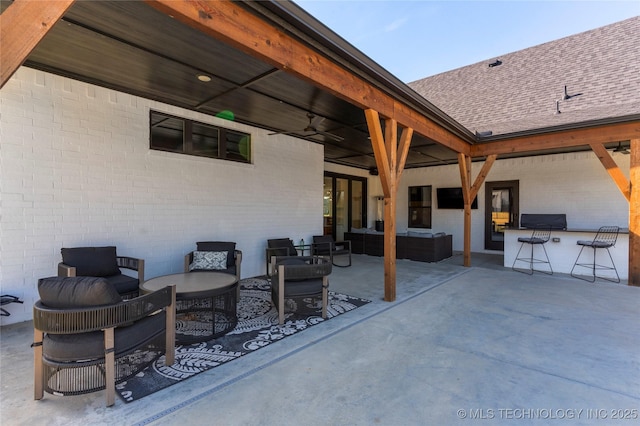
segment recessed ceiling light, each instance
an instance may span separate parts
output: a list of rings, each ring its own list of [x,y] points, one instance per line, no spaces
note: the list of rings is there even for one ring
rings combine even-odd
[[[197,75],[198,80],[202,81],[203,82],[209,82],[211,81],[211,77],[207,75],[202,74],[198,74],[200,75]]]

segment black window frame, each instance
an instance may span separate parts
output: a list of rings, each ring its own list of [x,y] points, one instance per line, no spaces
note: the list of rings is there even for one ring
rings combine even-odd
[[[432,185],[421,185],[417,186],[408,186],[408,228],[413,228],[432,229],[433,203],[433,189]],[[412,194],[412,189],[420,189],[420,194]],[[425,189],[428,190],[428,197],[426,197],[424,193]]]
[[[200,157],[220,159],[230,161],[251,164],[251,134],[199,121],[177,116],[154,110],[150,110],[149,121],[149,148],[153,150],[182,154]],[[173,120],[173,124],[182,124],[182,129],[173,129],[174,137],[173,141],[169,137],[163,139],[156,133],[154,138],[154,127],[168,120]],[[193,130],[194,126],[207,130],[206,134],[210,135],[209,139],[213,140],[216,149],[205,150],[196,148],[206,141],[206,137],[201,138],[200,143],[194,143]],[[230,145],[234,142],[230,139],[238,139],[237,151],[229,151]],[[182,132],[182,142],[169,147],[168,142],[176,142],[179,138],[174,136]],[[244,155],[240,146],[243,138],[247,139]],[[217,132],[217,139],[210,136]]]

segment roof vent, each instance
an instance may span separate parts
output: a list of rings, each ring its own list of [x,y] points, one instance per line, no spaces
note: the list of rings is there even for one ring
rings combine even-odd
[[[565,84],[564,89],[564,95],[563,99],[566,100],[568,100],[574,97],[582,95],[582,93],[578,93],[570,95],[568,92],[567,87]]]
[[[493,62],[488,65],[490,68],[498,66],[502,64],[502,61],[498,59],[497,60]]]

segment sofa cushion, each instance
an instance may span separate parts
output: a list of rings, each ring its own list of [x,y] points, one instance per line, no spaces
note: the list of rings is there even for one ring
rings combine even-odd
[[[277,239],[268,239],[269,256],[297,256],[297,251],[291,239],[287,238],[281,238]]]
[[[200,270],[227,270],[227,251],[193,251],[193,260],[189,266],[189,271]]]
[[[222,269],[227,269],[235,265],[235,256],[236,242],[210,241],[212,242],[197,242],[197,251],[209,251],[213,252],[220,251],[227,251],[226,263],[227,261],[227,267]]]
[[[307,265],[309,261],[302,257],[284,257],[276,261],[276,270],[274,276],[275,282],[277,282],[278,276],[278,265]],[[286,269],[285,267],[285,281],[289,282],[294,281],[302,281],[305,279],[286,279]]]
[[[104,278],[100,277],[51,277],[38,280],[38,290],[41,302],[48,307],[60,309],[88,307],[115,304],[121,302],[122,300],[115,287]]]
[[[72,362],[81,359],[99,359],[104,358],[104,335],[102,331],[83,333],[58,335],[48,333],[43,340],[43,354],[49,360],[61,362]],[[129,326],[116,328],[114,334],[114,344],[116,356],[120,355],[139,347],[141,343],[165,331],[166,313],[163,311],[157,314],[149,316]]]
[[[407,236],[411,237],[428,238],[432,238],[433,236],[433,234],[432,233],[424,232],[408,231],[407,234]]]
[[[139,279],[131,277],[124,274],[119,274],[111,276],[105,278],[108,282],[114,286],[118,293],[123,295],[135,292],[139,290]]]
[[[108,246],[106,247],[88,247],[62,248],[61,251],[63,263],[76,268],[76,276],[105,277],[121,273],[117,263],[116,246]]]

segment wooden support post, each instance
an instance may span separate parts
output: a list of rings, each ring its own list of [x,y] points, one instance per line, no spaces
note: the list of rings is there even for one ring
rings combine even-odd
[[[460,172],[464,203],[464,232],[463,239],[464,243],[463,254],[463,265],[467,267],[471,266],[471,206],[487,176],[493,164],[497,158],[496,154],[488,155],[481,170],[472,186],[471,183],[471,158],[462,153],[458,153],[458,160]]]
[[[4,85],[27,58],[31,52],[46,34],[63,15],[74,2],[74,0],[56,0],[44,1],[14,0],[0,16],[0,38],[2,46],[0,50],[0,89]]]
[[[387,160],[389,164],[389,193],[385,194],[384,203],[384,238],[385,290],[384,301],[394,301],[396,297],[396,213],[397,187],[397,122],[393,119],[385,119],[385,138],[384,142],[385,146]]]
[[[470,197],[470,174],[471,162],[469,157],[462,153],[458,153],[458,158],[464,202],[464,216],[463,239],[463,265],[467,267],[471,266],[471,204],[472,200]]]
[[[384,267],[385,271],[384,280],[384,300],[389,302],[396,300],[396,210],[397,188],[407,157],[413,130],[409,128],[403,129],[398,149],[398,122],[393,118],[385,119],[385,132],[383,137],[379,113],[371,109],[365,110],[365,114],[383,190],[384,200]]]
[[[629,218],[629,270],[628,285],[633,286],[640,286],[640,139],[631,139],[630,177]]]

